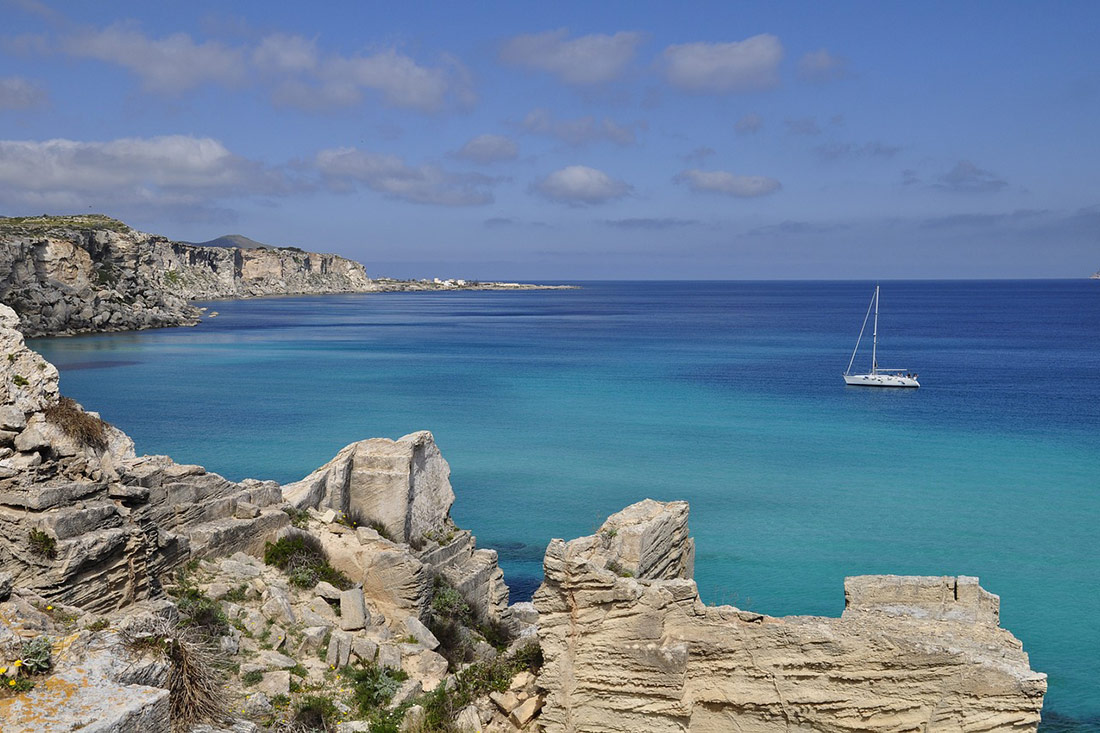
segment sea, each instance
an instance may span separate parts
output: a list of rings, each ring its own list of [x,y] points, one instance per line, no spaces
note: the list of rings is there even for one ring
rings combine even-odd
[[[844,576],[874,573],[980,576],[982,587],[1001,596],[1001,624],[1022,640],[1034,669],[1049,674],[1043,731],[1100,730],[1100,280],[997,281],[882,281],[878,347],[879,365],[919,373],[920,390],[845,387],[843,379],[875,282],[584,282],[575,290],[422,292],[275,298],[205,303],[211,314],[198,327],[34,340],[31,345],[61,369],[61,390],[132,435],[139,453],[168,455],[236,479],[299,480],[354,440],[430,429],[452,469],[455,522],[475,532],[480,546],[496,548],[514,601],[528,599],[540,581],[542,556],[549,540],[592,534],[608,515],[640,499],[687,500],[697,549],[696,577],[703,600],[770,614],[841,614]],[[870,323],[853,367],[870,367]]]

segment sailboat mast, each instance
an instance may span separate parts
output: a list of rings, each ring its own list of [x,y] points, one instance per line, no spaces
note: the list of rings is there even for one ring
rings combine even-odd
[[[872,370],[871,373],[876,375],[877,371],[877,329],[879,310],[879,286],[876,284],[875,299],[875,314],[873,334]]]

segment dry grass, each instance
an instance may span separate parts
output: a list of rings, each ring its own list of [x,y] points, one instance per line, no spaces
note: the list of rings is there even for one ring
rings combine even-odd
[[[169,619],[157,616],[143,619],[126,630],[126,638],[131,647],[153,649],[164,655],[170,664],[168,682],[172,729],[177,733],[183,733],[202,723],[218,724],[227,720],[229,711],[228,699],[224,688],[225,678],[219,652],[210,637],[194,627],[185,627]]]
[[[67,435],[83,447],[90,447],[103,452],[107,447],[107,423],[101,419],[84,412],[75,401],[67,397],[61,397],[57,403],[45,409],[44,413],[47,420],[58,427]]]

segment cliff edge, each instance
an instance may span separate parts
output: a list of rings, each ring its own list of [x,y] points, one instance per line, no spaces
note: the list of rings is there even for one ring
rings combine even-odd
[[[568,541],[552,540],[544,560],[545,581],[534,597],[545,664],[538,680],[547,697],[539,719],[546,733],[634,731],[766,733],[784,731],[1035,731],[1046,688],[1046,675],[1032,671],[1020,641],[998,625],[999,598],[981,588],[976,577],[855,576],[845,581],[846,608],[841,618],[771,617],[726,606],[705,606],[691,577],[694,548],[687,532],[688,504],[646,500],[610,517],[595,535]]]
[[[120,331],[197,324],[201,312],[188,301],[278,295],[343,293],[378,290],[361,264],[332,254],[319,254],[291,248],[204,246],[187,244],[132,229],[120,221],[101,215],[0,218],[0,300],[20,314],[22,332],[29,337],[103,331]]]

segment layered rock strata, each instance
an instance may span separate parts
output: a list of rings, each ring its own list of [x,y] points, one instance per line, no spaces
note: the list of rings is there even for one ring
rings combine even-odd
[[[494,550],[478,549],[471,533],[456,527],[448,514],[455,498],[449,479],[450,469],[429,432],[421,431],[393,440],[379,438],[361,441],[345,447],[329,462],[300,481],[283,487],[284,498],[296,507],[328,510],[348,523],[358,525],[355,538],[333,539],[327,548],[337,567],[364,579],[364,585],[387,597],[395,607],[424,616],[434,576],[441,576],[462,594],[482,620],[501,621],[507,611],[508,593]]]
[[[108,217],[43,217],[21,220],[0,220],[0,301],[14,308],[22,316],[22,329],[27,336],[55,335],[97,331],[116,331],[197,324],[201,312],[187,301],[272,295],[360,292],[377,290],[360,264],[332,254],[317,254],[293,248],[236,248],[195,246],[136,231]]]
[[[279,508],[283,497],[277,483],[248,480],[235,484],[198,466],[180,465],[163,456],[135,457],[133,443],[125,434],[72,403],[60,410],[56,369],[24,345],[13,310],[0,305],[0,576],[49,600],[64,602],[98,612],[111,611],[150,594],[170,571],[192,557],[241,551],[262,552],[263,542],[290,521]],[[74,431],[73,422],[92,434]]]
[[[687,506],[682,501],[664,504],[647,500],[611,517],[595,535],[567,542],[553,539],[544,558],[545,581],[535,595],[545,665],[538,681],[548,694],[540,719],[544,731],[746,731],[1036,731],[1047,677],[1031,670],[1020,641],[998,625],[999,598],[979,587],[977,578],[872,576],[848,578],[845,584],[847,606],[841,618],[793,617],[774,618],[725,606],[704,606],[691,579],[693,550],[687,535]]]

